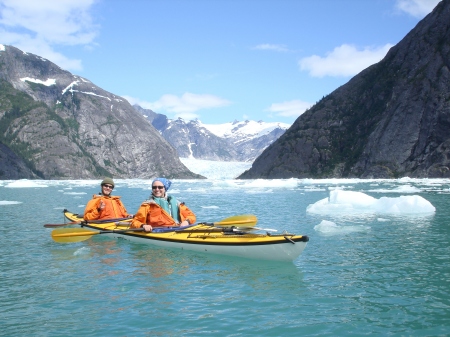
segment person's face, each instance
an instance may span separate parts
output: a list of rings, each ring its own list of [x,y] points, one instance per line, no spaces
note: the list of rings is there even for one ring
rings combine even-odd
[[[110,195],[113,189],[113,186],[109,184],[103,184],[102,187],[102,194],[108,196]]]
[[[155,181],[152,186],[152,192],[154,196],[159,197],[163,197],[165,193],[165,189],[163,184],[161,182],[157,181]]]

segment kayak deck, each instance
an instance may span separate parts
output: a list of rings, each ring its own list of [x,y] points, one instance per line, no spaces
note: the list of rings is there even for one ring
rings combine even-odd
[[[226,255],[237,256],[246,258],[283,261],[291,261],[298,257],[305,248],[309,238],[303,235],[297,235],[288,233],[276,234],[264,233],[266,234],[253,233],[237,230],[233,227],[225,228],[220,228],[201,223],[182,228],[177,227],[167,228],[155,228],[153,232],[124,232],[116,233],[112,232],[103,234],[113,237],[125,239],[136,242],[145,243],[167,248],[172,248]],[[82,227],[101,231],[118,230],[123,230],[129,228],[129,222],[121,221],[119,222],[87,223],[80,222]],[[80,221],[78,215],[65,210],[64,215],[71,221]]]

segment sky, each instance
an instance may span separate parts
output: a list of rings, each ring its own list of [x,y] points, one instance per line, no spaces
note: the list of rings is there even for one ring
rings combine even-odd
[[[380,61],[390,48],[402,40],[437,4],[438,0],[174,0],[0,0],[0,44],[10,45],[48,59],[62,68],[87,79],[105,90],[125,98],[131,103],[166,115],[172,119],[181,117],[187,121],[197,118],[206,124],[219,124],[235,121],[251,120],[292,124],[303,112],[367,67]]]

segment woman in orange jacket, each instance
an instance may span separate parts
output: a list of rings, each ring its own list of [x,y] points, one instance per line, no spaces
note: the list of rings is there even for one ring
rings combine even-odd
[[[196,221],[196,215],[183,203],[178,202],[175,198],[167,194],[168,189],[170,188],[171,182],[165,178],[155,178],[152,183],[152,194],[149,200],[144,201],[141,205],[134,217],[131,224],[131,228],[143,228],[147,232],[151,232],[154,227],[159,227],[186,226],[194,224]]]
[[[94,195],[92,199],[87,203],[84,214],[84,220],[95,220],[110,219],[129,218],[133,215],[128,214],[125,207],[121,201],[119,196],[111,196],[112,191],[114,188],[114,181],[110,178],[105,178],[101,183],[101,193],[98,195]]]

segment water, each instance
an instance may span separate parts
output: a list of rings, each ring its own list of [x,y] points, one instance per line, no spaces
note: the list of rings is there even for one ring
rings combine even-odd
[[[450,237],[449,180],[396,180],[376,181],[326,180],[205,180],[173,181],[172,194],[182,200],[196,213],[198,221],[214,222],[233,215],[251,213],[258,216],[258,226],[309,235],[310,242],[301,256],[291,263],[276,263],[169,250],[98,236],[82,242],[70,244],[58,244],[50,238],[51,229],[43,228],[44,223],[63,223],[63,208],[80,213],[93,193],[98,192],[98,181],[42,181],[35,187],[29,182],[14,182],[18,187],[8,187],[11,181],[0,181],[0,336],[280,336],[293,335],[316,336],[446,336],[450,330]],[[378,199],[385,196],[394,198],[417,195],[429,201],[437,210],[431,214],[348,212],[311,213],[306,211],[307,206],[329,196],[330,190],[338,187],[350,191],[359,191]],[[114,193],[121,196],[128,210],[133,213],[150,193],[150,180],[118,180]]]

